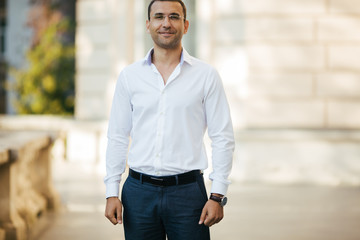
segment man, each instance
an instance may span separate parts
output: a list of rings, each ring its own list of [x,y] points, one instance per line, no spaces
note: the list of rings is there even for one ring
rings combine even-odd
[[[225,196],[229,182],[228,178],[231,169],[234,144],[232,125],[228,105],[219,75],[212,67],[195,58],[191,57],[182,46],[182,36],[188,31],[189,23],[186,19],[186,8],[182,0],[153,0],[148,7],[147,31],[152,37],[154,45],[145,58],[125,68],[120,74],[115,91],[109,123],[107,157],[106,195],[107,199],[105,215],[114,224],[121,223],[123,218],[126,239],[135,240],[153,240],[166,239],[173,240],[210,239],[209,227],[223,219],[223,206],[226,202]],[[208,200],[201,170],[207,169],[207,160],[203,139],[207,127],[212,144],[212,159],[213,171],[210,175],[212,183],[210,200]],[[126,167],[126,158],[129,166],[129,176],[122,187],[121,202],[119,198],[119,184]],[[132,140],[128,153],[129,135]]]

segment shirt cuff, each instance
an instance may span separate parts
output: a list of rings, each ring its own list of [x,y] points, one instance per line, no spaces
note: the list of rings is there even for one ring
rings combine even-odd
[[[110,183],[106,184],[106,198],[113,197],[119,197],[119,183]]]
[[[211,188],[211,193],[215,193],[223,195],[226,195],[228,189],[228,185],[230,184],[226,184],[218,181],[213,180]]]

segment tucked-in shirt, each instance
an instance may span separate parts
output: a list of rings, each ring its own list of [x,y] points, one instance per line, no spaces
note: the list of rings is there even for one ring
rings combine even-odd
[[[161,75],[151,60],[152,50],[150,50],[144,59],[136,62],[124,68],[117,81],[110,116],[108,128],[108,143],[106,155],[106,169],[107,173],[104,181],[106,185],[106,197],[119,196],[119,185],[126,166],[126,160],[131,169],[146,174],[156,176],[166,176],[184,173],[193,170],[205,170],[208,166],[208,161],[204,144],[204,135],[207,130],[211,142],[212,152],[212,170],[209,177],[212,181],[211,192],[225,195],[229,184],[228,176],[231,170],[234,146],[234,139],[229,107],[219,74],[213,67],[191,56],[183,49],[180,62],[170,76],[165,85]],[[129,148],[130,137],[131,143]]]

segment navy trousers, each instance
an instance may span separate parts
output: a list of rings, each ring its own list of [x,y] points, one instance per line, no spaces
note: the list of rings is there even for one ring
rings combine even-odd
[[[133,178],[129,176],[123,186],[121,198],[124,210],[123,215],[123,220],[125,236],[126,240],[165,240],[167,236],[168,240],[210,240],[209,228],[204,225],[198,224],[202,210],[207,200],[207,195],[202,174],[198,174],[196,182],[187,184],[162,187],[153,185]]]

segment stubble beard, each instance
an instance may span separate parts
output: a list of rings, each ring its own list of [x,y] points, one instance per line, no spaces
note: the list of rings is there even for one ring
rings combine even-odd
[[[152,36],[152,38],[155,44],[160,47],[166,49],[174,49],[178,47],[181,43],[182,36],[180,36],[176,35],[175,38],[169,41],[164,40],[161,36],[155,35],[156,36]]]

